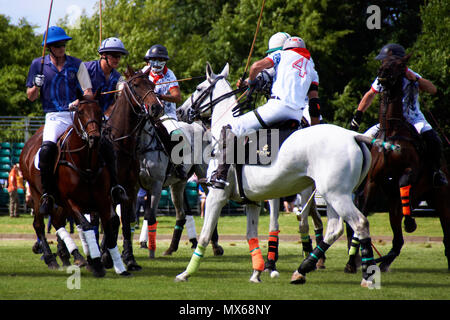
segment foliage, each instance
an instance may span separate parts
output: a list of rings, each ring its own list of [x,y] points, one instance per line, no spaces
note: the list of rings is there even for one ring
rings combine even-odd
[[[310,50],[320,77],[320,93],[323,114],[326,121],[347,127],[357,105],[375,77],[380,63],[373,59],[383,45],[390,42],[401,43],[413,56],[410,64],[413,69],[432,81],[438,87],[439,93],[434,97],[422,95],[424,113],[431,111],[437,119],[448,119],[450,111],[444,106],[449,96],[449,40],[447,33],[449,22],[449,2],[440,0],[372,0],[369,5],[377,5],[381,10],[381,29],[368,29],[366,24],[369,17],[367,1],[357,0],[351,2],[340,0],[272,0],[266,1],[259,31],[250,61],[252,63],[265,56],[269,38],[274,32],[283,31],[302,37]],[[118,37],[123,41],[130,54],[122,60],[120,72],[128,65],[138,69],[144,66],[143,57],[151,45],[158,43],[165,45],[168,49],[170,58],[168,65],[175,73],[179,79],[204,74],[207,60],[216,72],[221,71],[226,62],[230,63],[230,83],[234,84],[243,74],[248,58],[263,0],[103,0],[102,11],[102,39],[113,36]],[[25,22],[17,26],[10,26],[8,18],[2,17],[0,33],[0,51],[5,58],[0,64],[0,100],[3,106],[1,113],[13,115],[26,114],[36,110],[40,103],[28,103],[22,88],[29,64],[34,57],[39,56],[41,35],[32,36],[32,27]],[[97,49],[100,42],[99,9],[90,17],[84,12],[77,25],[68,25],[68,19],[57,22],[74,38],[68,44],[66,52],[85,61],[98,59]],[[361,130],[368,128],[377,121],[377,106],[365,113]],[[197,84],[197,80],[180,83],[183,98],[187,98]],[[448,122],[440,121],[441,135],[449,135],[450,129]],[[436,126],[430,118],[431,125]]]

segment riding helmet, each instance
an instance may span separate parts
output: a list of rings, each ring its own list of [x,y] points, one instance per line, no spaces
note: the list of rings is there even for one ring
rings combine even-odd
[[[128,51],[125,49],[124,45],[121,40],[115,37],[111,37],[104,40],[103,40],[98,50],[98,53],[111,52],[117,52],[121,53],[125,55],[128,55]]]
[[[294,37],[296,36],[288,38],[286,41],[285,41],[283,46],[283,50],[294,48],[306,48],[305,42],[299,37]]]
[[[275,51],[282,50],[284,42],[289,38],[290,38],[290,35],[284,32],[278,32],[271,36],[271,38],[269,40],[268,45],[268,49],[266,52],[266,53],[270,53]]]
[[[147,51],[147,52],[144,58],[145,62],[146,61],[156,58],[159,58],[167,60],[169,60],[169,57],[167,48],[165,46],[158,44],[154,45]]]
[[[381,49],[379,54],[374,58],[377,60],[382,60],[388,57],[388,56],[393,55],[400,57],[404,57],[405,55],[405,51],[404,47],[398,44],[392,43],[386,45]]]
[[[63,28],[56,26],[52,26],[48,28],[47,45],[53,43],[61,41],[67,41],[73,39],[67,35]],[[45,40],[46,32],[44,32],[42,44],[40,45],[44,46]]]

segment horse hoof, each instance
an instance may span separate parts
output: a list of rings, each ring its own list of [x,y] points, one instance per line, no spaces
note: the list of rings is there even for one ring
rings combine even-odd
[[[33,246],[32,247],[32,252],[35,254],[42,254],[43,252],[41,245],[39,242],[35,242]]]
[[[298,272],[298,270],[296,270],[293,274],[291,278],[290,284],[304,284],[306,281],[306,277]]]
[[[316,265],[317,269],[326,269],[325,263],[325,259],[323,257],[319,259]]]
[[[109,269],[113,268],[113,261],[111,256],[108,251],[106,251],[102,254],[101,259],[101,261],[104,266],[107,269]]]
[[[348,273],[353,274],[357,272],[357,268],[356,265],[354,265],[347,263],[344,269],[344,273]]]
[[[224,254],[224,250],[222,246],[218,245],[217,246],[213,246],[213,250],[214,256],[222,256]]]
[[[390,264],[386,263],[380,263],[379,267],[381,272],[389,272],[390,270]]]
[[[74,265],[79,267],[82,268],[80,267],[85,267],[87,265],[87,261],[83,258],[84,259],[75,259],[74,261]]]
[[[53,261],[48,264],[48,268],[51,270],[60,270],[60,266],[59,265],[56,261]]]
[[[129,261],[127,264],[127,270],[130,271],[138,271],[142,270],[142,267],[135,262],[137,261]]]
[[[368,288],[372,287],[373,286],[373,282],[365,279],[362,279],[361,283],[361,287]]]
[[[143,241],[141,242],[140,243],[140,248],[143,249],[147,249],[148,248],[147,243],[148,242]]]
[[[405,218],[404,225],[405,232],[410,233],[414,232],[416,230],[417,226],[415,219],[410,217],[411,218]]]
[[[174,281],[177,282],[187,282],[188,280],[189,275],[188,275],[186,271],[185,271],[180,274],[176,276]]]
[[[149,259],[155,259],[155,250],[149,250]]]
[[[133,275],[131,273],[127,271],[124,271],[118,275],[121,275],[119,276],[128,277]]]
[[[261,281],[260,276],[262,271],[256,270],[254,270],[252,275],[249,280],[250,282],[255,283],[261,283]]]
[[[173,250],[169,248],[169,249],[166,250],[163,254],[163,256],[171,256],[174,251],[175,250]]]
[[[106,270],[103,265],[99,256],[96,258],[92,259],[92,270],[94,277],[100,278],[105,276],[106,274]]]

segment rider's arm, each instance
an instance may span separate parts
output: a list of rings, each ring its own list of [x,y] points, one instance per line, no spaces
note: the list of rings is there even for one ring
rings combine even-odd
[[[93,98],[92,85],[89,73],[84,63],[81,63],[78,70],[77,74],[77,78],[83,91],[83,96],[88,96]]]
[[[372,89],[368,90],[361,100],[358,106],[357,110],[363,112],[364,112],[369,108],[373,101],[377,93],[377,92]]]
[[[274,66],[274,63],[272,59],[268,58],[264,58],[252,64],[249,71],[249,79],[250,81],[254,81],[256,78],[256,77],[262,70],[270,68]]]
[[[433,95],[436,94],[437,90],[433,83],[430,81],[422,77],[408,69],[406,72],[405,76],[408,80],[417,82],[421,91],[424,91],[429,93]]]
[[[173,103],[179,104],[181,101],[181,94],[180,90],[178,86],[174,86],[169,89],[170,94],[166,95],[159,95],[160,99],[170,102],[175,102]]]
[[[40,89],[39,87],[33,86],[34,87],[29,88],[31,87],[27,88],[26,94],[27,92],[27,97],[29,100],[33,102],[34,101],[38,98]]]

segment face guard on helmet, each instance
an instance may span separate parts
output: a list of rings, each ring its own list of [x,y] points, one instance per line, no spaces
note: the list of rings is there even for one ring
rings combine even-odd
[[[299,37],[294,37],[291,37],[285,41],[283,46],[283,50],[294,48],[306,48],[305,42]]]
[[[290,35],[284,32],[279,32],[271,36],[268,43],[268,49],[266,52],[266,53],[270,53],[275,51],[282,50],[284,42],[289,38],[290,38]]]
[[[151,70],[154,73],[161,73],[163,70],[169,57],[167,49],[163,45],[157,44],[151,47],[147,52],[144,58],[145,61],[150,64]]]

